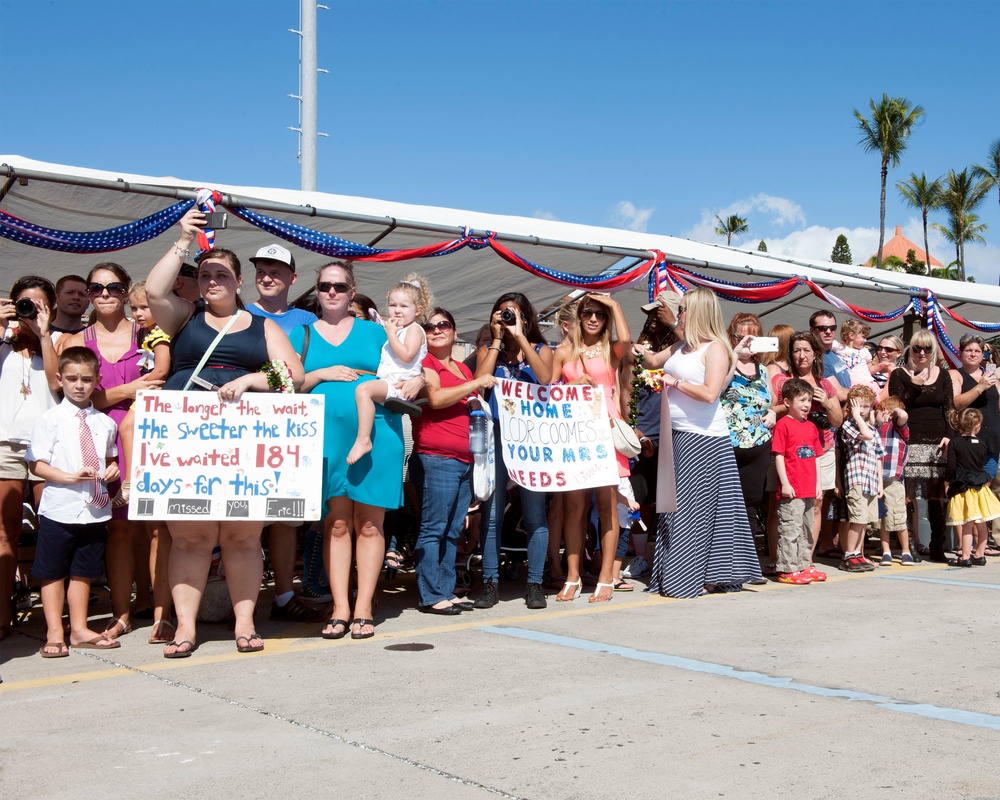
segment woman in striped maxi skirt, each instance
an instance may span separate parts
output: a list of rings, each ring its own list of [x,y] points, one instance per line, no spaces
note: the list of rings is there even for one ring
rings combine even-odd
[[[760,579],[761,573],[742,498],[740,482],[719,397],[732,375],[736,359],[724,326],[720,308],[713,292],[699,288],[685,295],[676,331],[683,341],[661,354],[644,354],[643,367],[655,368],[663,365],[673,443],[678,511],[660,515],[654,559],[648,591],[679,598],[695,597],[708,591],[738,591],[744,582]],[[745,338],[736,347],[749,346]]]

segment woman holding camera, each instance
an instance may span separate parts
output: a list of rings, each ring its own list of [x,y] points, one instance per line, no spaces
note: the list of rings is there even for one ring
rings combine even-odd
[[[17,280],[12,287],[10,301],[0,301],[0,445],[0,642],[9,635],[13,621],[11,600],[17,564],[16,550],[22,529],[22,504],[26,480],[31,481],[36,507],[43,483],[28,472],[25,455],[35,421],[46,411],[57,405],[60,386],[57,375],[57,359],[51,338],[49,325],[56,298],[55,289],[47,279],[35,276],[25,276]]]
[[[746,338],[762,337],[763,331],[761,322],[755,314],[737,313],[731,321],[728,330],[730,345],[734,347],[737,357],[732,378],[720,398],[725,413],[751,532],[755,532],[760,526],[760,509],[763,499],[771,451],[772,432],[777,420],[776,412],[771,408],[772,400],[766,369],[761,363],[761,354],[739,344]]]
[[[476,379],[491,375],[498,379],[504,378],[539,384],[548,384],[552,379],[553,354],[540,329],[534,309],[526,296],[518,292],[510,292],[500,296],[494,304],[490,316],[491,339],[488,345],[479,347],[476,374]],[[486,530],[482,541],[484,591],[475,604],[475,608],[490,608],[499,602],[498,589],[500,542],[506,498],[507,471],[504,463],[500,434],[495,391],[490,401],[494,416],[494,433],[496,444],[496,488],[492,497],[483,503],[481,530]],[[546,604],[541,585],[548,540],[545,493],[518,487],[527,537],[528,583],[525,600],[530,609],[544,608]]]
[[[987,446],[987,460],[984,468],[991,478],[996,476],[1000,451],[1000,392],[997,387],[998,382],[995,365],[984,359],[984,341],[979,335],[970,334],[961,336],[959,342],[961,368],[949,370],[953,385],[954,407],[959,411],[969,407],[978,409],[984,415],[978,438]]]

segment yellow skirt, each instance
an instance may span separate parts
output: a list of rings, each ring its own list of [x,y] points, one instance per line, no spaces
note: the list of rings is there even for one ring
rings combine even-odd
[[[969,489],[951,498],[948,504],[948,525],[961,525],[968,522],[982,522],[1000,518],[1000,502],[987,485],[977,488]]]

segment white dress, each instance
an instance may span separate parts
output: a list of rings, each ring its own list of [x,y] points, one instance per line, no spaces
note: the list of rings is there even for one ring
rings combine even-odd
[[[398,392],[395,388],[395,384],[417,376],[422,373],[422,362],[427,353],[426,336],[420,324],[415,322],[405,328],[397,329],[396,338],[401,343],[405,340],[406,334],[415,325],[421,336],[421,344],[413,360],[405,362],[398,357],[391,347],[388,341],[382,346],[380,361],[377,371],[377,377],[387,383],[388,387],[387,398],[398,397]]]

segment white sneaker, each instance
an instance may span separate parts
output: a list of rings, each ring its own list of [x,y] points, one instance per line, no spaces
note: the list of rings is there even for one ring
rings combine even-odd
[[[635,579],[641,577],[649,572],[649,565],[645,557],[638,555],[622,570],[622,577]]]

